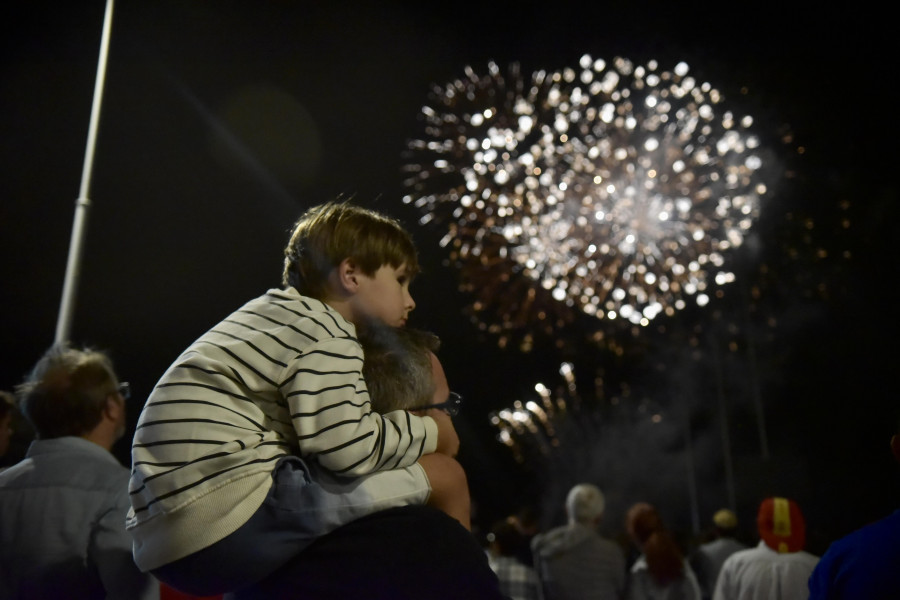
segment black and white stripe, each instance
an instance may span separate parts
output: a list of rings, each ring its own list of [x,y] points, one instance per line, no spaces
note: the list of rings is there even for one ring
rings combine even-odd
[[[188,509],[192,502],[249,474],[270,471],[280,457],[292,452],[317,462],[331,472],[353,476],[410,465],[416,461],[426,446],[424,421],[403,411],[382,416],[372,411],[362,371],[363,354],[352,325],[325,304],[289,291],[272,290],[242,307],[198,339],[180,357],[157,383],[140,416],[132,449],[133,469],[129,488],[134,514],[130,527],[158,514]]]

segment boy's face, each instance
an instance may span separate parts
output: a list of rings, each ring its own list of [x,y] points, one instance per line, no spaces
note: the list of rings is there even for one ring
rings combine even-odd
[[[353,300],[357,313],[367,318],[375,318],[390,326],[399,327],[405,325],[409,314],[415,307],[415,303],[409,292],[410,276],[409,278],[405,264],[396,268],[389,265],[383,265],[371,276],[359,273],[358,278],[358,289]]]

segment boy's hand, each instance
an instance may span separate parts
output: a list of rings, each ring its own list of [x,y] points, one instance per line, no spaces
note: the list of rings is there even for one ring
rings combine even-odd
[[[459,439],[451,418],[447,413],[439,409],[431,409],[424,412],[424,416],[428,416],[434,419],[438,428],[438,435],[437,446],[434,452],[454,457],[458,454],[460,443]]]

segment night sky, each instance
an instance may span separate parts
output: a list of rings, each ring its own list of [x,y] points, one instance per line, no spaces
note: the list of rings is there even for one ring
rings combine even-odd
[[[132,423],[156,379],[189,343],[245,301],[280,283],[281,251],[291,224],[304,209],[343,193],[402,220],[417,239],[424,271],[412,287],[418,305],[411,324],[438,333],[450,386],[468,400],[457,424],[481,526],[532,502],[546,525],[558,523],[564,491],[583,478],[599,484],[610,496],[606,530],[618,532],[626,506],[641,499],[658,503],[673,526],[687,532],[729,501],[729,468],[735,504],[751,538],[756,506],[766,494],[792,495],[807,513],[811,550],[821,552],[831,540],[891,511],[900,501],[900,478],[887,448],[893,425],[896,330],[893,251],[898,198],[891,33],[877,10],[855,3],[852,13],[685,6],[681,3],[617,3],[531,2],[377,3],[209,2],[157,0],[117,4],[90,195],[92,201],[71,341],[109,350],[122,378],[133,383]],[[489,61],[521,64],[524,71],[575,66],[583,55],[689,64],[696,75],[712,82],[738,110],[752,114],[780,172],[746,247],[729,259],[739,279],[703,309],[688,310],[636,332],[581,316],[552,339],[539,336],[531,352],[500,346],[466,312],[472,299],[457,289],[457,275],[438,241],[447,230],[418,224],[419,212],[404,203],[401,168],[407,141],[421,134],[419,112],[432,87],[462,76],[467,65],[483,73]],[[53,341],[90,117],[104,2],[23,3],[4,17],[0,125],[3,175],[0,181],[0,299],[3,339],[0,388],[11,389]],[[545,455],[534,436],[520,438],[519,457],[497,441],[488,414],[534,395],[535,382],[557,388],[562,361],[574,363],[581,405],[557,421],[558,445]],[[604,331],[604,344],[589,343],[584,332]],[[127,464],[125,439],[114,451]],[[769,455],[762,456],[761,429]]]

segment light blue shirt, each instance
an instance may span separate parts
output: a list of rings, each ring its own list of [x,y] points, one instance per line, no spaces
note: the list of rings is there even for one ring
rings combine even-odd
[[[0,473],[0,600],[35,598],[103,599],[150,599],[159,597],[159,584],[154,578],[139,571],[133,561],[131,536],[125,531],[125,517],[130,504],[127,490],[129,473],[109,451],[78,436],[33,441],[24,460]]]

